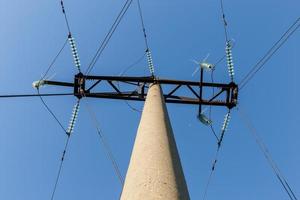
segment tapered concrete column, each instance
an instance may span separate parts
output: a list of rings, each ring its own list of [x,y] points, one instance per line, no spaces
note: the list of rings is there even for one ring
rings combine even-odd
[[[155,200],[159,199],[164,200],[189,200],[189,195],[176,145],[173,133],[160,85],[156,84],[150,87],[147,96],[137,134],[130,161],[123,189],[120,200]]]

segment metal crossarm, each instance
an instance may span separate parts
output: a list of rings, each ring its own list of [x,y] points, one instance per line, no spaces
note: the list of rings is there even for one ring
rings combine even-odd
[[[164,90],[165,103],[189,104],[194,105],[203,105],[224,106],[230,109],[237,105],[238,95],[238,86],[233,82],[228,84],[191,81],[167,79],[162,79],[152,76],[140,77],[122,76],[99,76],[85,75],[79,72],[74,79],[74,83],[70,83],[54,81],[49,81],[45,80],[45,84],[59,86],[74,87],[74,95],[79,99],[84,97],[97,98],[115,99],[139,101],[145,101],[150,84],[160,84]],[[213,96],[207,99],[203,98],[209,95],[204,94],[207,88],[215,88],[218,92]],[[134,86],[134,89],[128,91],[119,87],[120,82],[125,89]],[[178,94],[180,89],[186,91],[184,96]],[[100,84],[106,88],[105,90],[97,88]],[[89,81],[89,87],[85,87]],[[200,95],[195,91],[201,91]]]

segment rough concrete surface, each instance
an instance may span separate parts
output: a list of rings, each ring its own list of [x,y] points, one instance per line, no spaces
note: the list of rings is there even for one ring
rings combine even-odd
[[[190,200],[189,195],[175,141],[173,133],[160,85],[154,84],[149,89],[135,141],[123,189],[120,200],[154,200],[158,199],[169,200]]]

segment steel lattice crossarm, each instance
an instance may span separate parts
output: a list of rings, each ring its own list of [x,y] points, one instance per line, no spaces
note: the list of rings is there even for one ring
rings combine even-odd
[[[74,83],[43,80],[43,84],[48,85],[52,85],[70,87],[74,87],[74,95],[78,98],[89,97],[96,98],[119,99],[124,100],[145,101],[150,84],[159,84],[163,87],[168,85],[169,91],[164,91],[165,103],[176,103],[183,104],[202,105],[225,106],[231,109],[237,105],[238,91],[238,86],[233,82],[228,83],[230,84],[204,82],[162,79],[153,76],[141,77],[119,76],[87,76],[79,72],[74,79]],[[212,97],[205,99],[201,97],[208,95],[202,94],[206,91],[205,88],[215,88],[217,92]],[[119,83],[122,83],[122,85],[135,86],[135,89],[128,91],[124,91],[119,87]],[[179,88],[184,88],[189,92],[183,96],[177,95]],[[96,92],[96,86],[101,85],[99,84],[106,85],[106,91],[101,91],[99,88]],[[87,81],[91,83],[89,87],[87,87]],[[111,91],[107,91],[108,87]]]

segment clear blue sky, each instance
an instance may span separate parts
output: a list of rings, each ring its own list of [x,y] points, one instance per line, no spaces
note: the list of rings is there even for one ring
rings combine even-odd
[[[0,99],[0,199],[11,200],[38,200],[50,198],[66,136],[45,109],[38,98],[25,99]],[[300,143],[299,126],[300,122],[299,89],[300,38],[299,29],[240,94],[240,104],[249,115],[298,197],[300,193],[300,164],[299,149]],[[210,52],[209,61],[214,62],[224,54],[224,40],[219,1],[206,0],[172,1],[141,1],[157,76],[180,79],[195,79],[191,75],[195,68],[190,59],[202,59]],[[67,32],[60,6],[59,1],[18,0],[0,0],[0,94],[35,93],[31,85],[32,81],[39,79],[66,38]],[[235,110],[233,114],[214,176],[211,183],[207,199],[280,200],[288,198]],[[299,15],[300,2],[295,0],[277,1],[268,0],[232,1],[224,0],[226,14],[229,25],[229,34],[236,42],[234,56],[237,82],[241,79],[248,71]],[[110,199],[118,199],[121,187],[106,156],[87,112],[83,106],[69,147],[55,200]],[[168,105],[169,111],[191,198],[196,200],[202,198],[216,145],[210,130],[196,120],[196,107],[180,105]],[[77,42],[83,69],[87,66],[125,0],[77,1],[64,0],[73,34]],[[141,114],[131,111],[123,101],[92,99],[86,99],[96,112],[102,128],[120,166],[122,174],[126,174],[132,146]],[[93,71],[97,75],[117,75],[142,55],[145,49],[135,0]],[[69,47],[67,47],[50,73],[56,74],[54,80],[72,81],[76,70],[73,64]],[[53,97],[45,99],[66,127],[69,120],[72,108],[76,101],[75,97]],[[216,70],[216,81],[221,82],[229,82],[226,67],[224,61]],[[145,61],[127,73],[129,75],[149,75]],[[215,109],[213,113],[215,126],[219,130],[225,113],[225,109]],[[67,89],[45,87],[42,92],[67,92]],[[131,103],[140,109],[143,103]]]

